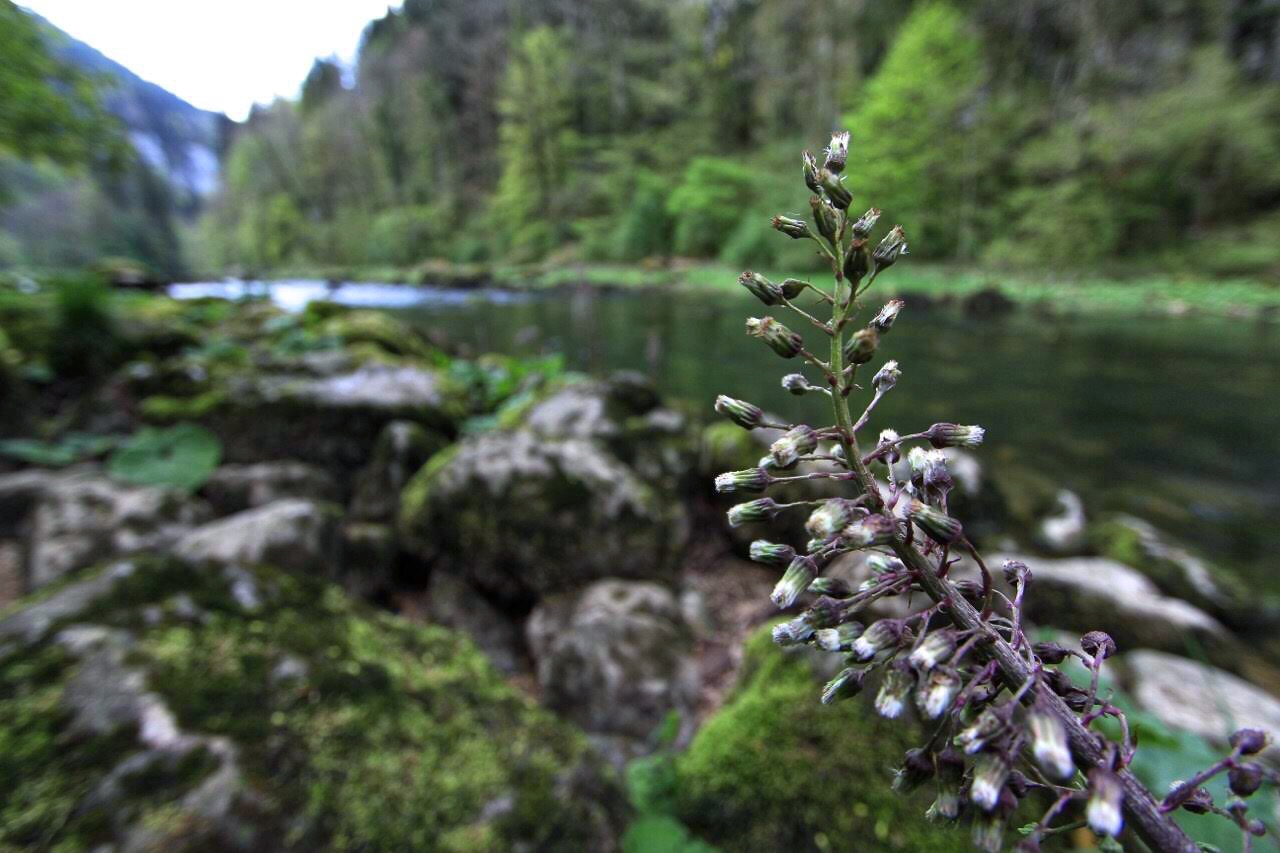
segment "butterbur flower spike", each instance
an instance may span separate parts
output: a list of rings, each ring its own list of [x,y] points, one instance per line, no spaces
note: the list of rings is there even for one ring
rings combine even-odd
[[[1001,792],[1009,775],[1010,768],[1007,759],[998,752],[984,752],[976,758],[970,789],[970,799],[986,812],[995,808],[999,801]]]
[[[934,425],[926,432],[926,436],[934,448],[961,447],[972,448],[981,445],[985,437],[985,429],[979,426],[967,426],[948,423],[939,423]]]
[[[825,540],[834,537],[847,525],[854,519],[855,504],[845,499],[837,498],[825,501],[820,507],[812,512],[806,522],[806,530],[810,536],[816,539]]]
[[[774,229],[794,239],[801,239],[810,237],[808,225],[804,220],[780,215],[772,217],[771,224]]]
[[[817,630],[814,636],[815,641],[822,649],[833,652],[850,650],[854,642],[863,633],[863,626],[857,622],[846,622],[836,627]]]
[[[771,596],[773,603],[780,609],[785,609],[791,606],[802,592],[806,591],[812,581],[818,573],[818,566],[812,558],[805,556],[797,556],[792,560],[783,576],[777,583]]]
[[[844,669],[826,684],[821,695],[821,703],[826,704],[831,704],[837,701],[855,696],[861,692],[865,677],[865,669],[850,667]]]
[[[847,159],[850,134],[846,131],[832,133],[831,141],[825,152],[824,168],[836,174],[841,173],[844,169]]]
[[[914,685],[914,676],[908,667],[895,665],[889,668],[884,677],[875,701],[875,709],[880,715],[890,719],[898,718],[906,706],[907,700]]]
[[[876,316],[868,325],[882,334],[889,332],[894,324],[905,302],[901,299],[892,299],[884,305]]]
[[[940,669],[934,669],[928,676],[926,681],[917,694],[917,704],[923,714],[930,719],[938,719],[950,708],[961,687],[961,681],[954,673]]]
[[[774,306],[782,303],[784,297],[782,288],[761,275],[750,271],[745,271],[739,277],[738,281],[745,289],[767,306]]]
[[[901,640],[904,628],[900,621],[892,619],[881,619],[870,626],[855,642],[853,646],[853,652],[860,660],[870,660],[878,653],[896,647]]]
[[[929,633],[911,653],[908,661],[919,670],[927,672],[948,659],[954,651],[956,646],[953,632],[946,629],[941,629]]]
[[[726,417],[736,424],[748,430],[756,428],[763,422],[764,414],[760,408],[748,402],[729,397],[725,395],[718,395],[714,407],[716,412]]]
[[[1000,574],[1008,589],[995,590],[991,570],[949,507],[958,448],[978,448],[986,438],[982,426],[940,422],[902,432],[884,428],[872,448],[872,420],[888,413],[881,399],[902,380],[898,362],[877,356],[902,312],[903,299],[889,299],[867,322],[867,291],[907,253],[907,238],[900,225],[874,236],[881,211],[872,207],[860,216],[849,209],[857,183],[842,178],[848,154],[848,133],[836,133],[823,158],[804,153],[802,170],[812,218],[774,217],[772,226],[793,238],[809,238],[832,272],[827,286],[787,278],[779,285],[756,273],[743,273],[739,282],[763,303],[796,313],[829,344],[829,353],[770,317],[749,319],[746,330],[785,358],[803,357],[806,368],[783,377],[782,388],[795,396],[817,391],[831,407],[832,420],[785,427],[756,468],[722,474],[715,482],[720,492],[752,492],[787,483],[787,504],[752,495],[728,511],[731,526],[772,519],[784,508],[806,506],[806,553],[763,539],[751,543],[751,558],[782,574],[770,596],[777,607],[792,607],[807,591],[808,609],[772,629],[775,643],[839,653],[845,666],[821,691],[824,705],[859,694],[875,672],[883,673],[872,702],[878,714],[895,719],[912,703],[933,733],[922,747],[908,751],[891,787],[908,792],[934,776],[938,793],[926,816],[936,821],[966,820],[979,850],[1005,850],[1006,830],[1025,801],[1018,851],[1033,853],[1058,843],[1083,822],[1112,847],[1127,823],[1151,850],[1190,851],[1197,847],[1174,819],[1177,809],[1229,818],[1247,839],[1266,830],[1243,800],[1277,777],[1250,757],[1269,747],[1263,732],[1244,728],[1230,737],[1232,752],[1157,802],[1131,772],[1138,740],[1123,711],[1098,692],[1102,662],[1116,652],[1111,636],[1092,630],[1070,649],[1052,642],[1033,643],[1027,630],[1033,571],[1020,561],[1005,561]],[[722,396],[715,409],[747,429],[777,427],[757,406]],[[1089,727],[1101,715],[1118,718],[1120,737],[1105,739]],[[1219,808],[1205,786],[1224,775],[1234,797]],[[1077,685],[1062,666],[1079,657],[1088,669],[1089,690]],[[840,580],[840,563],[862,560],[857,580]],[[893,615],[864,626],[854,618],[881,607]],[[981,578],[950,570],[961,559],[971,559]],[[792,302],[811,295],[818,308]]]
[[[729,472],[718,475],[715,481],[716,491],[720,493],[755,492],[763,491],[772,482],[772,478],[761,468],[755,468]]]
[[[1036,704],[1028,714],[1028,722],[1032,737],[1032,748],[1035,759],[1044,770],[1052,776],[1061,780],[1069,779],[1075,773],[1075,766],[1070,753],[1065,732],[1060,722],[1042,706]]]
[[[784,469],[789,468],[797,462],[800,456],[812,453],[817,448],[817,439],[816,432],[810,427],[806,425],[798,425],[787,432],[770,446],[770,454],[778,467]]]
[[[797,334],[771,317],[749,318],[746,323],[746,329],[748,334],[763,341],[780,356],[784,358],[793,358],[803,350],[803,339]]]
[[[738,504],[728,510],[727,515],[730,526],[735,528],[747,523],[757,522],[772,519],[781,511],[782,507],[770,498],[764,498]]]
[[[1120,834],[1123,827],[1123,790],[1119,780],[1112,771],[1096,767],[1089,773],[1089,788],[1090,794],[1086,810],[1086,819],[1091,829],[1097,834],[1114,837]]]

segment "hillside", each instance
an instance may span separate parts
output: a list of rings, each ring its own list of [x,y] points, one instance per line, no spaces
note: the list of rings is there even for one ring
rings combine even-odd
[[[158,85],[143,79],[126,67],[41,19],[55,54],[72,65],[104,79],[103,105],[125,125],[131,142],[145,163],[165,176],[175,191],[175,201],[184,213],[194,212],[201,200],[215,191],[220,180],[219,154],[228,119],[222,114],[201,110]]]

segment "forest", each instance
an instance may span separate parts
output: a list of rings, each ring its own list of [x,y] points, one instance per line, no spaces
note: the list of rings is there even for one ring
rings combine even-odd
[[[339,68],[319,60],[297,99],[257,111],[232,137],[224,185],[200,229],[200,262],[214,269],[268,270],[294,266],[408,266],[433,257],[457,262],[622,261],[690,257],[771,268],[815,260],[767,239],[758,224],[795,201],[784,192],[797,150],[835,127],[851,127],[856,197],[871,199],[912,236],[912,252],[927,259],[1072,271],[1143,264],[1176,271],[1195,253],[1210,273],[1274,273],[1280,239],[1280,95],[1275,12],[1262,3],[1215,0],[1127,3],[981,0],[966,4],[829,0],[803,6],[773,2],[410,2],[368,28],[350,88]],[[771,186],[750,179],[758,171],[779,177]]]

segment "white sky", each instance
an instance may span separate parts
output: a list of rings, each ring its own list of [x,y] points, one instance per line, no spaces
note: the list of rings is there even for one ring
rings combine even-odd
[[[362,31],[368,22],[385,14],[388,6],[399,7],[399,0],[103,0],[18,0],[19,4],[43,16],[53,24],[141,76],[201,108],[223,112],[238,120],[245,118],[253,104],[296,95],[315,58],[335,55],[348,63],[354,58]]]

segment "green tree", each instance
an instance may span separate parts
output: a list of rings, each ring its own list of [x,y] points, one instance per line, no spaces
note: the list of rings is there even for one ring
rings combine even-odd
[[[24,158],[45,158],[61,164],[75,165],[90,161],[96,155],[120,155],[119,140],[114,123],[102,110],[94,80],[51,54],[38,22],[8,0],[0,0],[0,93],[0,152],[7,151]]]
[[[564,189],[569,178],[574,141],[568,95],[562,83],[569,71],[570,48],[563,34],[551,28],[537,27],[524,34],[510,59],[498,106],[502,119],[499,140],[501,172],[495,199],[495,212],[512,234],[512,245],[504,248],[515,257],[524,258],[541,255],[566,237],[570,199]]]
[[[979,149],[975,97],[983,81],[982,42],[963,15],[947,3],[931,2],[917,6],[905,21],[885,59],[857,99],[856,107],[846,121],[854,136],[850,145],[851,170],[860,177],[854,190],[857,197],[875,199],[890,220],[904,225],[913,247],[932,255],[970,252],[963,226],[980,206],[976,184],[985,152]]]

